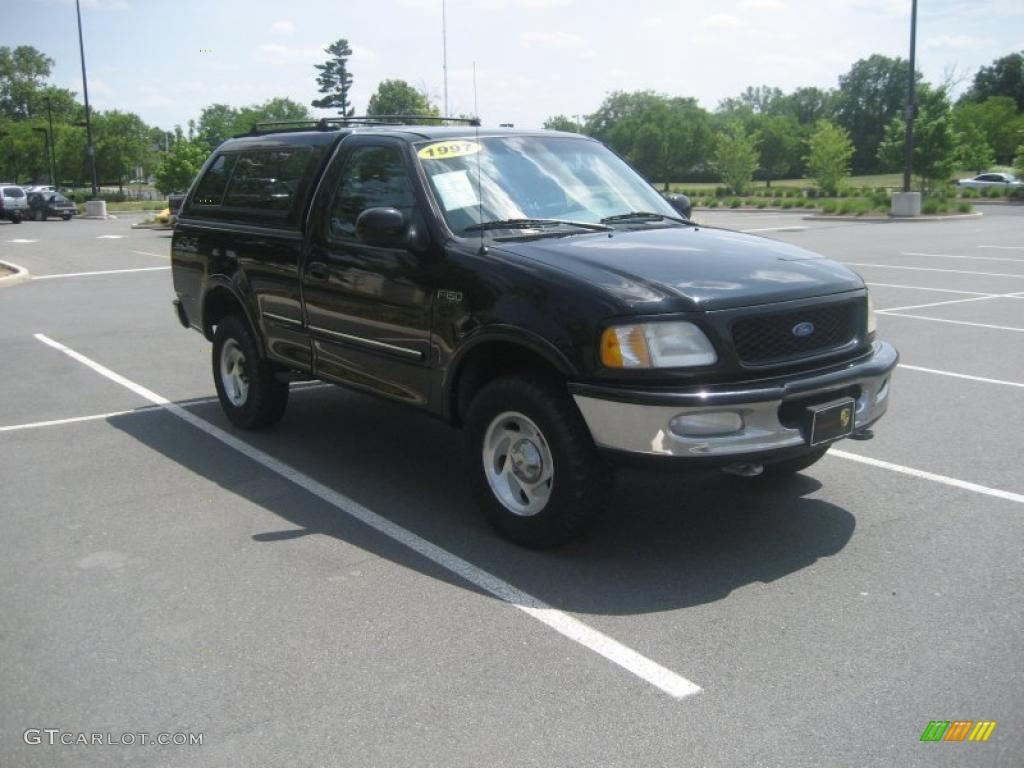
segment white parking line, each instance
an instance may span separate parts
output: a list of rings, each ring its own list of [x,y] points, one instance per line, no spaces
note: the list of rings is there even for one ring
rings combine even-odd
[[[982,377],[929,368],[901,363],[897,366],[902,369],[928,373],[973,381],[1015,387],[1024,388],[1024,383]]]
[[[849,460],[927,480],[949,486],[1014,502],[1024,504],[1024,495],[992,488],[946,476],[859,455],[835,449],[831,449],[826,455]]]
[[[914,286],[899,284],[893,284],[865,281],[865,285],[872,286],[925,291],[970,295],[990,297],[996,297],[1006,294],[991,293],[954,289]]]
[[[31,280],[40,280],[105,275],[165,270],[169,270],[171,266],[159,266],[161,267],[138,268],[114,270],[108,270],[73,273],[68,273],[45,275],[33,275]]]
[[[158,254],[145,251],[137,250],[132,250],[131,252],[139,255],[143,255],[155,257],[164,259],[168,259],[170,255],[164,254]]]
[[[38,240],[32,239],[25,239],[19,238],[6,241],[9,243],[16,244],[30,244],[38,242]]]
[[[933,257],[938,258],[964,259],[1007,262],[1024,263],[1024,259],[1001,257],[974,256],[913,252],[901,252],[901,255],[908,256]]]
[[[1024,274],[995,273],[959,270],[920,267],[900,265],[867,263],[849,262],[842,262],[842,264],[854,266],[882,268],[945,273],[962,274],[1001,277],[1024,279]]]
[[[931,307],[995,299],[998,298],[1014,298],[1011,296],[994,295],[990,296],[983,296],[936,302],[888,308],[884,308],[876,310],[879,314],[890,313],[905,310]]]
[[[97,236],[97,239],[122,239],[125,237],[122,235],[112,235],[109,234]]]
[[[1013,246],[991,245],[979,245],[975,247],[981,248],[990,249],[1015,250],[1024,250],[1024,246]]]
[[[35,338],[162,408],[346,514],[412,550],[429,560],[529,615],[564,636],[603,657],[678,700],[699,693],[702,689],[694,683],[569,615],[550,606],[499,578],[362,506],[355,501],[195,415],[178,405],[42,334],[35,334]]]
[[[899,317],[961,325],[992,329],[1020,332],[1024,332],[1024,328],[978,323],[974,322],[962,321],[900,313],[891,311],[886,312],[886,317]]]

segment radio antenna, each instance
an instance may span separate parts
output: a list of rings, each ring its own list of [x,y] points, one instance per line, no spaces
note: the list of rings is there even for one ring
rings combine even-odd
[[[477,87],[476,66],[475,59],[473,62],[473,82],[474,104],[474,117],[479,118],[479,112],[477,98]]]
[[[446,0],[442,0],[442,27],[443,49],[443,70],[444,92],[444,114],[449,115],[448,94],[448,81],[447,58],[446,14]]]
[[[482,203],[482,177],[480,156],[482,152],[482,148],[479,142],[480,124],[479,118],[474,125],[477,148],[476,156],[477,172],[478,219],[478,224],[483,224]],[[484,243],[484,228],[479,226],[480,240],[480,244],[478,254],[482,256],[487,253],[487,249]]]

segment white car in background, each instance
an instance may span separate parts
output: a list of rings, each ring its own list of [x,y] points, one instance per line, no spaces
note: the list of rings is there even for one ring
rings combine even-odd
[[[962,179],[957,181],[957,186],[961,188],[975,189],[998,188],[1002,189],[1009,188],[1017,188],[1024,187],[1024,182],[1017,179],[1014,175],[1005,173],[985,173],[970,179]]]

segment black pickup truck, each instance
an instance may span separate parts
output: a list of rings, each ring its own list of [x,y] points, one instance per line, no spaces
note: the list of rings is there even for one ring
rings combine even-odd
[[[548,546],[576,536],[596,517],[609,497],[610,466],[621,460],[658,464],[680,471],[716,469],[747,477],[796,472],[816,462],[840,437],[865,436],[888,408],[890,375],[899,358],[891,345],[876,339],[871,301],[862,280],[846,267],[805,250],[768,239],[696,225],[683,201],[674,206],[609,149],[585,136],[545,131],[495,130],[465,125],[410,125],[342,118],[308,125],[268,126],[224,143],[209,157],[182,205],[171,245],[178,320],[213,340],[212,377],[229,420],[240,428],[268,427],[284,415],[291,380],[314,377],[421,408],[464,430],[472,485],[485,516],[509,539],[531,546]]]

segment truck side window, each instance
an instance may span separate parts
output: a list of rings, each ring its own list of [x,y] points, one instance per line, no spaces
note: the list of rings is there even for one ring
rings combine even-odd
[[[355,150],[346,165],[333,202],[329,227],[329,235],[335,238],[355,238],[355,221],[364,210],[375,207],[394,207],[403,213],[406,223],[410,222],[416,205],[416,200],[411,181],[398,148],[380,145],[380,147],[362,147]]]
[[[192,205],[221,205],[227,182],[237,155],[222,154],[211,164],[198,185],[192,201]]]

